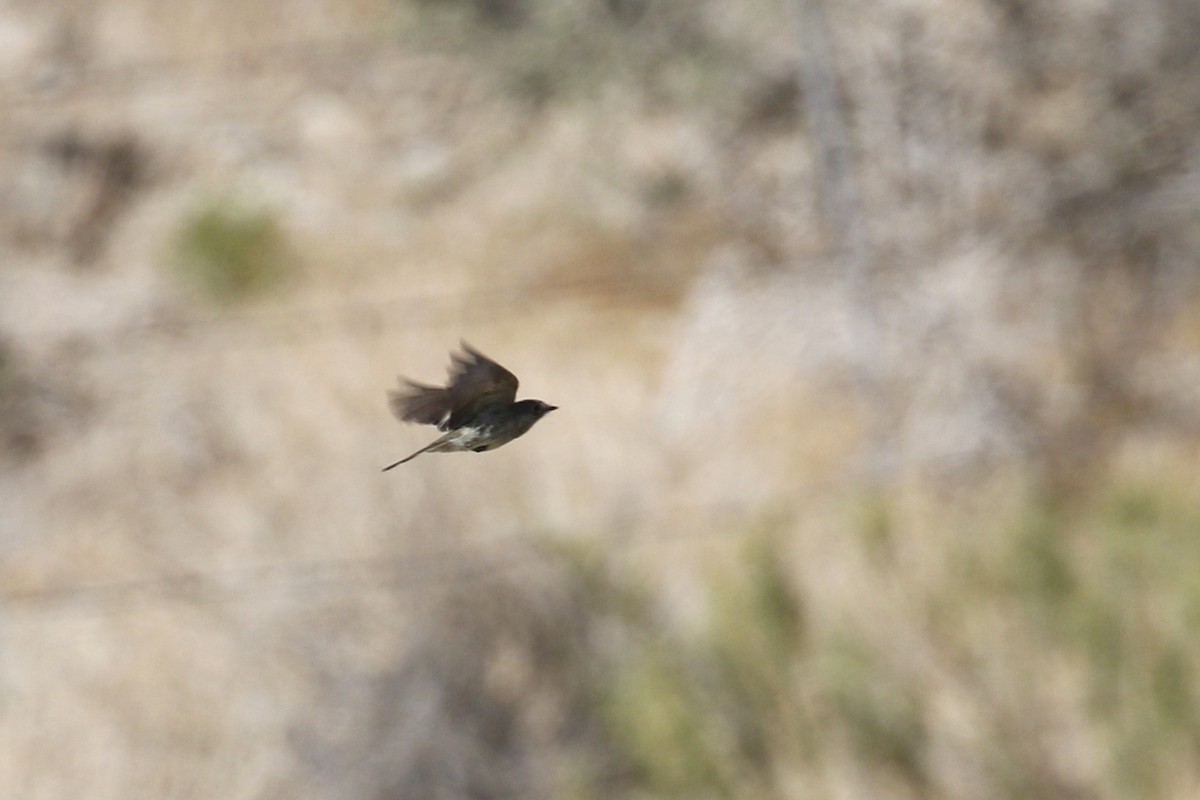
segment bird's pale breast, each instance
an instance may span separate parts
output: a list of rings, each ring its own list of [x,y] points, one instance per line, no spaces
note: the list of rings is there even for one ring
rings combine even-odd
[[[445,442],[434,450],[437,452],[454,452],[472,450],[481,447],[487,446],[487,449],[492,449],[510,440],[511,437],[500,438],[495,435],[495,431],[487,427],[475,426],[464,426],[448,433]]]

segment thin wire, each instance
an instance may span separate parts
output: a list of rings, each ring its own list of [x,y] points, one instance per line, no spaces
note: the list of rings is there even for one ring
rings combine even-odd
[[[518,533],[489,540],[418,553],[316,561],[299,564],[262,564],[231,570],[189,571],[109,582],[66,584],[0,593],[0,617],[24,613],[51,614],[75,613],[100,614],[142,609],[136,603],[147,598],[172,599],[194,605],[239,602],[261,602],[268,591],[291,593],[310,601],[320,590],[342,592],[386,586],[398,591],[471,584],[515,570],[546,563],[545,550],[515,554],[511,548],[547,543]],[[665,532],[660,529],[623,535],[620,540],[621,552],[635,546],[652,546],[681,541],[730,538],[746,528],[732,525],[697,531],[693,529]],[[745,516],[746,508],[729,503],[685,504],[688,510],[704,512],[710,516],[735,513]],[[494,552],[483,565],[478,562],[481,547]]]
[[[291,344],[326,337],[329,329],[356,333],[379,334],[395,328],[433,327],[446,317],[498,317],[529,313],[530,300],[536,298],[539,303],[577,299],[581,296],[640,303],[652,302],[670,296],[671,287],[611,278],[585,278],[545,282],[517,282],[452,292],[397,296],[371,300],[360,300],[287,309],[229,313],[178,320],[154,320],[138,323],[121,332],[135,343],[139,339],[194,337],[215,334],[220,336],[222,346],[251,328],[279,335],[273,342]]]
[[[477,324],[528,315],[533,301],[541,308],[570,301],[603,302],[607,308],[632,307],[669,302],[679,290],[669,285],[606,279],[576,279],[542,283],[520,283],[454,292],[399,296],[374,300],[360,300],[287,309],[230,313],[180,319],[155,319],[138,322],[75,342],[72,353],[88,363],[138,362],[159,348],[169,348],[173,356],[202,356],[217,350],[224,354],[304,346],[314,344],[379,338],[401,331],[432,330],[452,325]]]

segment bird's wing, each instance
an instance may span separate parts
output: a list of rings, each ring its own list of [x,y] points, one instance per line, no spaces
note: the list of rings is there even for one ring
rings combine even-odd
[[[389,408],[400,421],[442,426],[449,418],[452,410],[451,397],[448,389],[428,386],[401,378],[401,390],[388,391]]]
[[[447,422],[447,427],[456,427],[461,421],[490,406],[507,406],[514,403],[518,386],[518,379],[512,372],[483,355],[466,343],[462,342],[463,355],[453,355],[447,390],[450,400],[451,414]]]

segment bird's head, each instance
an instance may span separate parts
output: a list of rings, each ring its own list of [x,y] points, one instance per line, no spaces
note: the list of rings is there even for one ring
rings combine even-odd
[[[557,409],[557,406],[554,406],[539,400],[532,401],[534,410],[538,419],[550,412]]]
[[[521,416],[528,420],[536,421],[557,408],[557,407],[539,400],[530,399],[520,401],[514,404],[513,409]]]

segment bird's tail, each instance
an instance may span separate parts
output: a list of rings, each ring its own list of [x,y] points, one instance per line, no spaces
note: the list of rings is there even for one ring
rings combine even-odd
[[[432,442],[424,447],[416,451],[402,459],[383,468],[383,472],[388,471],[415,458],[420,454],[432,451],[445,442],[448,437],[442,436]]]

